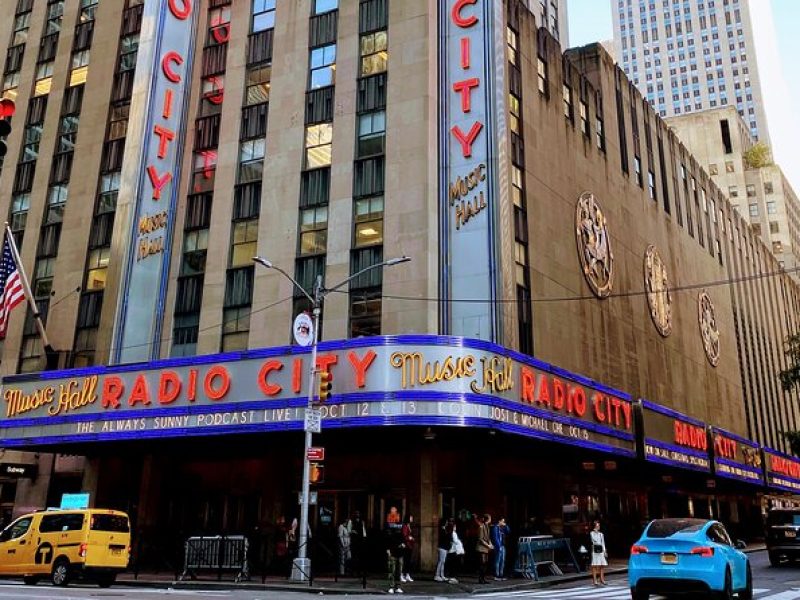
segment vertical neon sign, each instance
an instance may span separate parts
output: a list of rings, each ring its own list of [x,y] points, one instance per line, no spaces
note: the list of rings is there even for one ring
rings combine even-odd
[[[439,185],[441,277],[440,290],[442,300],[441,328],[443,333],[499,341],[498,317],[495,302],[497,283],[497,252],[494,232],[496,228],[497,160],[495,133],[497,129],[493,107],[496,82],[494,28],[497,18],[489,0],[448,0],[440,3],[440,36],[439,59],[440,86],[439,143],[440,172]],[[450,299],[471,299],[471,302],[446,302]]]
[[[137,84],[140,70],[144,70],[148,88],[140,97],[146,100],[143,123],[144,131],[140,133],[141,149],[129,149],[139,153],[136,181],[131,213],[131,227],[119,300],[119,309],[112,362],[132,362],[158,358],[174,218],[185,134],[185,117],[188,97],[187,86],[190,76],[196,24],[196,0],[147,0],[143,22],[153,27],[143,27],[143,36],[137,68]]]

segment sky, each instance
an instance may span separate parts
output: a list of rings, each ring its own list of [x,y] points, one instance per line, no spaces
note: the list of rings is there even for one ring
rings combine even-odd
[[[781,166],[796,192],[800,195],[800,153],[796,150],[800,136],[800,111],[793,110],[792,99],[800,100],[800,69],[797,58],[799,51],[794,37],[800,30],[800,0],[750,0],[750,8],[753,24],[759,72],[775,162]],[[578,46],[597,41],[613,39],[613,28],[611,8],[612,0],[568,0],[569,38],[570,46]]]

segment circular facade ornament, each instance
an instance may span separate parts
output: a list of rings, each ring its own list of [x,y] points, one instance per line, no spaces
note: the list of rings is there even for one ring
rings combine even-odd
[[[593,293],[600,298],[608,297],[612,291],[613,277],[613,255],[611,250],[609,233],[605,216],[597,202],[593,193],[585,191],[579,198],[576,208],[576,240],[578,253],[584,275]]]
[[[715,308],[708,294],[703,290],[698,297],[698,321],[702,340],[705,352],[709,362],[712,366],[716,367],[720,356],[720,346],[719,331],[716,323]]]
[[[651,317],[659,333],[664,337],[670,336],[672,329],[672,313],[671,306],[672,300],[666,267],[657,249],[653,245],[649,245],[646,251],[644,259],[644,269],[645,289]]]

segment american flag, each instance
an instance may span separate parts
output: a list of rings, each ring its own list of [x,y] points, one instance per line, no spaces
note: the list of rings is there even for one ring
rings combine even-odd
[[[13,256],[9,240],[10,232],[7,231],[3,247],[3,252],[2,261],[0,264],[0,339],[5,338],[10,314],[11,310],[24,300],[24,292],[19,270]]]

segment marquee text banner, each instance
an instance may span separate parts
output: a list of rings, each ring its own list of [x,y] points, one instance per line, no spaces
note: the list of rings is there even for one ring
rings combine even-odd
[[[717,476],[748,482],[759,485],[764,485],[764,475],[763,462],[759,445],[751,441],[718,428],[712,427],[710,431],[714,458],[714,471]]]
[[[764,465],[767,486],[771,488],[796,493],[800,493],[800,459],[786,455],[771,449],[763,448]]]
[[[711,458],[706,425],[697,420],[667,408],[652,403],[646,400],[641,400],[643,446],[644,458],[648,461],[706,472],[711,472]]]
[[[492,427],[514,433],[630,455],[635,455],[635,445],[632,403],[626,394],[486,342],[431,336],[372,337],[321,344],[317,365],[333,374],[332,399],[322,406],[324,427],[399,425],[439,425]],[[306,400],[309,353],[295,348],[275,348],[241,353],[159,361],[138,365],[93,368],[76,371],[5,378],[0,433],[6,445],[20,446],[61,442],[192,435],[301,428]]]

